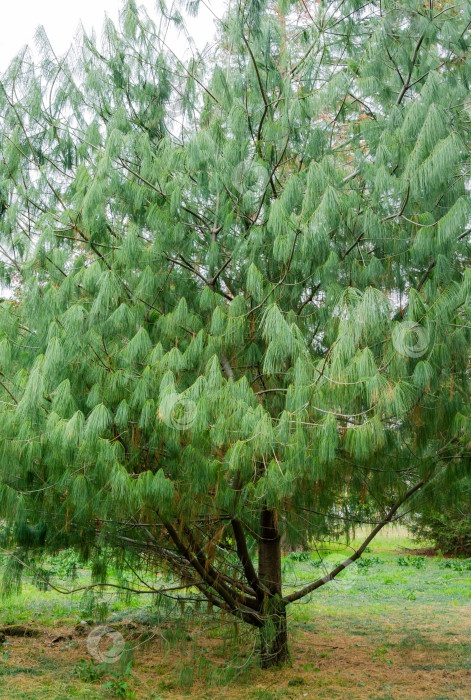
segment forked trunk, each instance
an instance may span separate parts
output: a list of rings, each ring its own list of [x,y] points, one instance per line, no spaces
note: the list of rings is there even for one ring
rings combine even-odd
[[[261,513],[261,539],[259,549],[259,579],[268,591],[263,600],[262,611],[266,621],[260,631],[261,651],[261,664],[264,669],[284,662],[289,659],[287,633],[286,607],[282,600],[281,554],[280,537],[275,511],[264,508]]]

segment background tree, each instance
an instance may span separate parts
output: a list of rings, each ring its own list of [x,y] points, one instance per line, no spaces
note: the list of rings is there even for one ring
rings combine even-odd
[[[463,1],[439,5],[408,0],[274,3],[251,0],[224,16],[216,50],[182,64],[168,49],[153,24],[130,2],[123,9],[120,30],[107,21],[103,46],[83,35],[73,55],[57,59],[42,33],[43,62],[35,67],[26,52],[13,62],[3,80],[1,96],[1,237],[4,284],[13,284],[15,298],[3,302],[0,318],[1,502],[5,548],[16,545],[7,574],[11,582],[35,552],[76,546],[92,561],[97,585],[105,585],[111,560],[121,568],[128,589],[166,594],[139,573],[142,560],[158,568],[164,560],[186,588],[260,630],[262,664],[269,665],[287,658],[286,607],[323,586],[359,556],[378,531],[469,472],[467,445],[470,435],[468,372],[471,279],[467,268],[470,204],[467,189],[469,151],[470,5]],[[372,532],[352,556],[328,574],[300,588],[282,584],[280,536],[293,544],[327,533],[334,536],[368,521]]]
[[[456,480],[445,490],[436,497],[431,503],[425,502],[411,518],[410,528],[415,537],[419,542],[432,543],[435,548],[444,554],[454,556],[459,555],[471,557],[471,517],[470,513],[471,491],[471,486],[469,478],[464,477],[460,480]]]

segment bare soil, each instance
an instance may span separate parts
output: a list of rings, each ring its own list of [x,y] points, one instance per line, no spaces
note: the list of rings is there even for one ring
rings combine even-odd
[[[369,620],[368,629],[333,630],[330,617],[319,616],[315,621],[316,630],[304,629],[298,623],[292,626],[291,650],[293,661],[291,666],[262,671],[254,664],[227,681],[213,685],[204,671],[224,666],[234,640],[205,634],[204,628],[197,627],[178,644],[169,646],[164,643],[162,631],[132,624],[117,626],[134,652],[131,686],[136,698],[221,698],[229,700],[237,698],[345,698],[382,700],[409,698],[437,699],[446,698],[471,698],[471,666],[468,656],[470,645],[469,606],[455,608],[445,616],[430,614],[429,608],[415,608],[413,618],[399,608]],[[102,689],[108,675],[96,681],[78,678],[73,672],[81,659],[90,660],[86,645],[87,629],[64,627],[40,631],[40,637],[7,637],[3,665],[4,672],[0,677],[0,697],[19,698],[114,697]],[[176,681],[182,674],[182,669],[192,669],[193,677],[186,689]],[[245,655],[240,658],[242,667],[250,658],[251,646],[257,639],[245,636]]]

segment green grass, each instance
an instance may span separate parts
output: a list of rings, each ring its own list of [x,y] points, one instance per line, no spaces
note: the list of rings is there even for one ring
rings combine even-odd
[[[142,596],[122,597],[112,593],[100,596],[94,603],[80,592],[66,597],[52,591],[40,591],[27,581],[21,593],[5,600],[0,610],[0,625],[25,623],[42,629],[40,639],[9,638],[0,649],[0,694],[2,698],[37,700],[41,699],[134,697],[139,698],[303,698],[428,698],[471,697],[471,631],[468,621],[471,610],[471,563],[461,560],[411,556],[399,550],[415,546],[405,532],[393,533],[376,540],[359,564],[288,610],[293,660],[292,669],[260,671],[253,652],[256,639],[252,631],[240,626],[237,632],[232,621],[203,616],[202,620],[187,614],[182,625],[177,623],[178,610],[161,624],[154,604]],[[122,628],[128,647],[135,647],[133,653],[126,652],[119,665],[96,668],[86,646],[86,634],[52,644],[51,639],[84,620],[96,625],[104,622],[131,621],[137,624],[137,633]],[[290,554],[282,559],[287,591],[325,574],[319,555],[327,569],[352,552],[350,547],[326,543],[315,552]],[[72,587],[83,585],[91,579],[87,570],[79,570]],[[430,688],[422,678],[430,678]]]

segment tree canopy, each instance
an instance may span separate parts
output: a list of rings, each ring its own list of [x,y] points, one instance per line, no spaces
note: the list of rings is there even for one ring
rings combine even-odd
[[[119,28],[107,20],[102,43],[84,33],[67,57],[56,57],[43,32],[38,34],[43,58],[36,65],[27,51],[13,61],[2,80],[0,95],[0,244],[2,284],[12,290],[0,307],[0,505],[4,550],[14,549],[7,575],[13,580],[35,552],[76,546],[93,561],[97,581],[105,582],[107,565],[112,558],[129,574],[138,561],[166,562],[174,575],[204,599],[261,629],[261,656],[266,664],[286,658],[285,607],[322,586],[358,557],[380,528],[469,475],[468,443],[471,436],[468,372],[471,310],[469,165],[470,3],[409,0],[280,3],[248,0],[220,19],[217,46],[184,62],[174,55],[153,23],[131,0],[123,8]],[[294,545],[328,534],[350,533],[359,523],[371,523],[372,534],[351,557],[326,576],[302,587],[281,586],[280,537]],[[153,584],[134,579],[133,588],[158,593]]]

